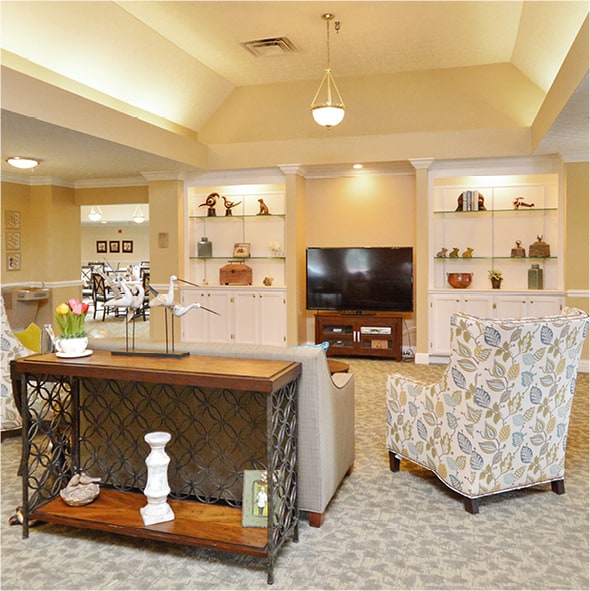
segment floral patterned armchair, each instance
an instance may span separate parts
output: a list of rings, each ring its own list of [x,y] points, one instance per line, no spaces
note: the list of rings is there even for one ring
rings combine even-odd
[[[479,512],[479,497],[550,482],[555,493],[563,495],[566,442],[569,420],[582,346],[588,331],[588,313],[567,308],[561,316],[500,320],[482,319],[458,313],[451,317],[451,357],[444,374],[438,383],[427,385],[399,375],[389,375],[387,385],[387,444],[392,472],[399,471],[401,457],[410,460],[432,471],[449,487],[464,497],[466,511]]]

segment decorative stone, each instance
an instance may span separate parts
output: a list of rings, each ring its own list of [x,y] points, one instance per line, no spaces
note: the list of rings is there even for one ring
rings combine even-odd
[[[66,504],[73,506],[83,506],[88,504],[95,500],[98,496],[100,492],[99,482],[101,481],[101,477],[89,477],[86,473],[82,472],[73,476],[66,487],[60,491],[60,495]]]

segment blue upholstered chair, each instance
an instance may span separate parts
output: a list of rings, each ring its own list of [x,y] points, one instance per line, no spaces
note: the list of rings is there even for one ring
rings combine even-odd
[[[434,472],[443,483],[464,497],[466,511],[478,513],[480,497],[550,482],[554,493],[564,494],[565,458],[568,426],[582,346],[588,332],[588,314],[578,309],[566,309],[561,316],[500,320],[479,318],[457,313],[451,317],[451,357],[445,372],[438,383],[424,384],[399,375],[389,375],[387,385],[387,445],[390,456],[390,467],[393,472],[400,470],[400,459],[407,459]]]

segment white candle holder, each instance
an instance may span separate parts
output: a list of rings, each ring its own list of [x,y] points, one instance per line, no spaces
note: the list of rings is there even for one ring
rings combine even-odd
[[[167,471],[170,460],[164,449],[171,438],[171,434],[164,432],[153,432],[145,435],[144,440],[151,446],[151,451],[146,459],[147,473],[147,481],[144,493],[149,504],[139,509],[145,526],[174,520],[175,516],[167,501],[167,497],[170,492]]]

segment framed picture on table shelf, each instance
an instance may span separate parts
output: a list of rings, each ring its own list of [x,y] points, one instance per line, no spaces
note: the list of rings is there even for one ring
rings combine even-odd
[[[267,472],[258,470],[244,470],[242,506],[242,527],[268,527],[268,493]]]

